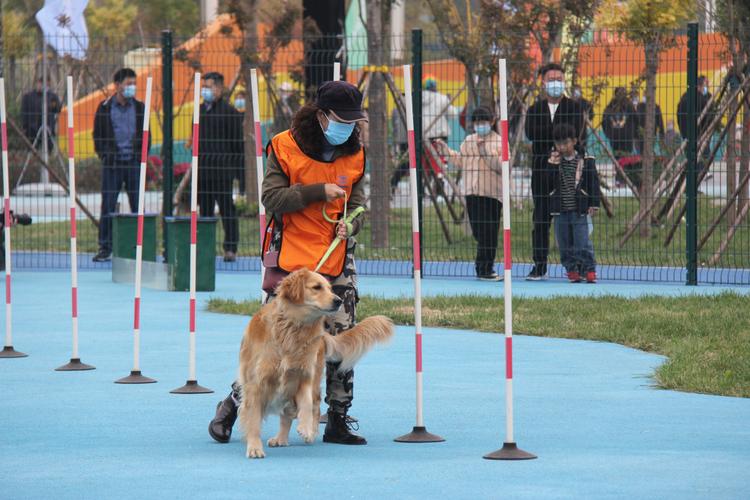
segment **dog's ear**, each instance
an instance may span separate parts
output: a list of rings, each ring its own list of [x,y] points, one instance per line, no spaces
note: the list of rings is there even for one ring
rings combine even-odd
[[[277,289],[277,295],[281,298],[293,304],[301,304],[304,300],[306,280],[309,272],[305,269],[301,269],[289,275],[282,280]]]

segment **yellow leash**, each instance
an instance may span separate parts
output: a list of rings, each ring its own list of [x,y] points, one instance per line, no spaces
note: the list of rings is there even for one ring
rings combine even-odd
[[[348,201],[346,194],[345,195],[345,203],[343,217],[342,219],[346,225],[348,234],[352,233],[352,221],[358,216],[365,211],[364,207],[359,207],[352,212],[351,214],[347,215]],[[314,272],[318,272],[342,240],[337,234],[333,241],[319,262]],[[326,212],[326,204],[324,204],[322,208],[322,215],[325,220],[332,223],[337,226],[340,220],[331,219]]]

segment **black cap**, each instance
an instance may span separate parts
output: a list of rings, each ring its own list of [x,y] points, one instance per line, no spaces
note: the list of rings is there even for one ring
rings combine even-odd
[[[322,84],[318,89],[316,97],[316,103],[320,108],[330,112],[340,121],[349,123],[362,120],[366,121],[367,117],[362,108],[363,95],[356,86],[348,82],[342,81],[329,81]]]

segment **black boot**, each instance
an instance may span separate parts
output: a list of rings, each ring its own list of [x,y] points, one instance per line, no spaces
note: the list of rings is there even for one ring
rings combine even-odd
[[[218,403],[216,413],[213,419],[210,423],[208,429],[210,436],[219,443],[226,443],[230,441],[233,426],[237,418],[238,412],[238,407],[233,397],[233,392],[228,397]]]
[[[352,429],[354,424],[347,421],[346,413],[336,413],[329,409],[328,414],[328,420],[323,437],[323,441],[329,443],[352,445],[364,445],[368,443],[365,438],[353,432]]]

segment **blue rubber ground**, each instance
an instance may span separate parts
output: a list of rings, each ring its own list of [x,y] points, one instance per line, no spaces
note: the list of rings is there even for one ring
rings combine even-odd
[[[82,273],[80,278],[81,358],[98,367],[92,372],[64,373],[52,371],[70,358],[69,277],[64,273],[19,272],[14,275],[14,345],[31,357],[0,361],[0,498],[534,498],[746,498],[750,482],[750,400],[680,393],[653,389],[649,376],[664,358],[611,344],[517,336],[515,340],[516,437],[521,447],[539,455],[539,460],[512,463],[484,461],[480,456],[500,446],[504,435],[503,340],[501,335],[431,329],[424,331],[425,409],[427,429],[446,438],[445,444],[396,444],[391,439],[410,430],[414,420],[413,328],[399,328],[394,342],[369,354],[357,368],[354,415],[360,418],[369,446],[304,445],[295,434],[290,448],[267,450],[266,460],[247,461],[239,434],[228,446],[213,443],[205,428],[235,373],[238,346],[245,317],[198,313],[198,382],[218,391],[214,395],[176,396],[167,392],[183,384],[187,375],[187,294],[143,290],[142,370],[160,382],[144,386],[114,385],[112,381],[129,373],[132,357],[132,285],[112,284],[108,272]],[[651,293],[685,293],[676,289],[601,284],[594,286],[519,282],[515,290],[532,294],[618,292],[631,296],[640,288]],[[200,294],[201,303],[210,296],[248,297],[257,286],[257,274],[218,274],[218,292]],[[425,280],[426,292],[499,293],[500,285],[466,281]],[[409,294],[411,281],[362,278],[362,294]],[[264,425],[265,439],[277,429],[274,418]],[[719,288],[701,287],[689,290],[715,294]]]

